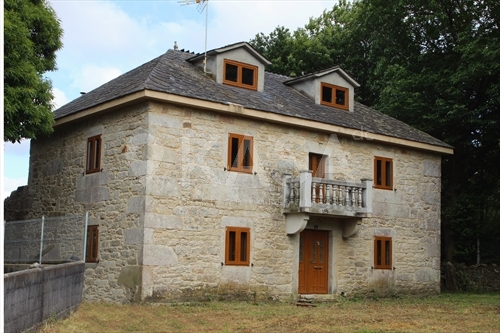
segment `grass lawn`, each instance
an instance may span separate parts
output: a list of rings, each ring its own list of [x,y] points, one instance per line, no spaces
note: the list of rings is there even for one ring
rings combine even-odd
[[[154,304],[133,304],[121,305],[105,303],[83,303],[76,312],[66,319],[46,324],[40,328],[39,333],[102,332],[106,333],[119,332],[299,332],[488,332],[500,332],[500,294],[443,294],[439,296],[419,297],[407,297],[383,299],[341,300],[324,303],[316,303],[317,307],[298,307],[293,303],[258,303],[232,302],[213,302],[176,305]]]

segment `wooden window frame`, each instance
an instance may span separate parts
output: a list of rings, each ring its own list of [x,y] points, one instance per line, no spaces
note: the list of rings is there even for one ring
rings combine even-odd
[[[392,158],[388,158],[375,156],[374,161],[374,187],[380,189],[393,190],[394,183],[394,179],[393,175],[394,165],[393,160]],[[387,178],[386,163],[389,162],[390,164],[390,183],[391,184],[387,185]],[[381,176],[381,184],[378,184],[378,178],[377,176],[379,172],[377,164],[378,160],[379,161],[381,162],[382,170],[380,170]]]
[[[253,156],[254,158],[253,149],[253,137],[239,134],[229,133],[228,138],[228,170],[233,171],[245,173],[253,173]],[[249,156],[250,161],[248,166],[243,166],[244,154],[244,141],[249,139],[250,143],[250,158]],[[233,139],[238,139],[237,161],[236,162],[237,166],[232,166],[234,165],[232,150],[233,152]]]
[[[258,90],[258,67],[251,65],[231,60],[227,59],[224,59],[223,70],[223,82],[224,84],[242,88],[253,90]],[[237,81],[226,80],[226,66],[229,64],[237,67]],[[247,69],[253,70],[253,85],[249,85],[242,82],[243,77],[242,72],[244,68]]]
[[[320,89],[320,104],[328,106],[334,107],[345,110],[349,110],[349,89],[347,88],[323,82],[321,82]],[[332,102],[325,101],[323,98],[323,89],[324,87],[331,88],[332,90]],[[342,91],[345,93],[345,105],[339,104],[336,103],[336,94],[337,90]]]
[[[250,242],[251,244],[250,235],[250,228],[236,227],[226,227],[225,252],[225,265],[246,266],[250,266]],[[235,233],[235,238],[234,243],[232,246],[230,235],[231,231]],[[242,244],[242,234],[246,232],[246,244]],[[244,250],[246,254],[246,258],[244,259],[241,258],[243,246],[244,246]]]
[[[102,143],[101,134],[96,136],[90,137],[87,139],[86,156],[86,174],[98,172],[101,170],[101,159]]]
[[[374,241],[374,269],[392,269],[392,258],[393,248],[392,237],[380,236],[375,236]],[[390,245],[389,259],[387,263],[386,248],[386,242],[388,241]],[[378,242],[379,240],[381,245],[380,252],[381,256],[380,257],[380,264],[378,258],[379,249],[378,248]]]
[[[87,228],[87,237],[86,254],[86,258],[85,262],[98,262],[99,252],[99,226],[97,225],[89,225]],[[95,230],[95,239],[92,237]]]

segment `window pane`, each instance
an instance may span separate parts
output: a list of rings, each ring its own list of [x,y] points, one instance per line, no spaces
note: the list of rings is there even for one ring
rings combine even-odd
[[[93,153],[94,159],[94,164],[93,168],[96,169],[100,168],[99,167],[100,148],[100,140],[98,139],[96,140],[95,141],[95,149]]]
[[[245,169],[249,169],[251,166],[250,144],[250,140],[246,140],[245,138],[243,147],[244,149],[243,164],[243,168]]]
[[[322,101],[332,103],[332,88],[324,86],[322,88]]]
[[[385,164],[385,186],[391,186],[391,161],[386,161]]]
[[[245,84],[253,86],[254,84],[254,70],[252,69],[246,68],[242,68],[242,83]]]
[[[388,240],[386,240],[385,243],[385,264],[386,266],[390,266],[391,262],[390,263],[391,249],[391,242]]]
[[[316,263],[316,244],[317,240],[315,239],[313,239],[312,246],[312,256],[311,261],[312,263]]]
[[[375,180],[377,185],[382,185],[382,161],[380,160],[376,160],[376,180]]]
[[[346,105],[346,95],[345,91],[340,90],[336,90],[336,104],[342,105]]]
[[[237,82],[238,78],[238,67],[234,65],[228,64],[226,64],[226,66],[225,79],[230,81]]]
[[[87,152],[87,170],[91,170],[92,168],[92,153],[93,149],[92,148],[93,146],[92,141],[88,141]]]
[[[231,138],[231,159],[232,167],[237,168],[238,166],[238,154],[239,144],[239,140],[240,139],[232,137],[234,138]]]
[[[376,265],[382,265],[382,242],[381,240],[377,240],[376,243]]]
[[[320,248],[319,251],[319,262],[322,263],[323,263],[323,257],[324,247],[324,243],[323,241],[319,241]]]
[[[236,252],[235,254],[236,248],[236,232],[234,231],[230,231],[229,233],[228,256],[228,260],[231,261],[235,261],[236,257]]]
[[[247,257],[248,233],[246,232],[241,232],[240,249],[240,261],[244,262],[247,261]]]
[[[92,251],[91,256],[92,259],[96,259],[97,257],[97,241],[98,243],[97,236],[97,230],[98,229],[94,228],[92,230],[92,238],[91,247]]]

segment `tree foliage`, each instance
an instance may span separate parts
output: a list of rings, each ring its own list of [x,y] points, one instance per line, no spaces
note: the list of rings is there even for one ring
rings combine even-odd
[[[35,138],[37,134],[51,134],[53,124],[51,82],[43,76],[45,72],[56,70],[56,57],[55,52],[62,47],[62,30],[54,11],[45,0],[4,0],[4,141],[18,142],[23,138]]]
[[[493,0],[395,0],[389,5],[383,0],[364,0],[353,2],[341,1],[329,11],[325,11],[320,17],[310,19],[309,24],[293,33],[280,26],[268,36],[259,34],[250,42],[272,61],[280,59],[273,64],[272,70],[288,75],[299,74],[338,64],[353,75],[362,86],[357,92],[356,99],[424,131],[454,146],[454,156],[444,156],[442,170],[442,201],[443,251],[444,259],[475,262],[478,239],[482,239],[483,259],[498,261],[500,233],[500,122],[500,2]],[[307,50],[314,47],[315,51]]]

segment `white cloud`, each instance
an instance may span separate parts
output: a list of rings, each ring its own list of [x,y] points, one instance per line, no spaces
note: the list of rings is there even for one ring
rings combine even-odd
[[[310,17],[317,17],[321,15],[325,9],[331,9],[337,1],[275,1],[215,1],[209,4],[213,13],[215,12],[214,17],[209,26],[209,36],[225,36],[226,44],[243,41],[247,41],[255,37],[255,35],[261,32],[267,35],[271,32],[278,26],[283,26],[293,31],[300,27],[304,27],[309,21]],[[210,43],[214,48],[224,46],[224,45]]]
[[[69,53],[73,60],[80,61],[95,57],[101,57],[107,54],[119,51],[125,51],[131,47],[131,40],[136,39],[142,29],[136,22],[120,9],[113,2],[91,1],[53,1],[51,4],[56,11],[64,30],[64,50]]]
[[[120,68],[124,71],[131,69],[163,53],[168,49],[173,47],[173,42],[177,36],[190,32],[194,23],[187,20],[183,22],[170,20],[162,22],[151,20],[146,17],[124,11],[120,6],[127,9],[127,4],[102,1],[52,1],[51,4],[61,21],[64,32],[63,40],[64,46],[58,58],[58,67],[70,69],[88,64],[94,64],[100,66],[112,66]],[[148,2],[143,5],[153,7],[152,3]],[[164,17],[170,17],[167,11]]]
[[[68,99],[63,91],[57,88],[53,88],[52,91],[52,92],[54,96],[53,103],[55,108],[53,109],[57,109],[62,106],[68,103],[69,101],[69,99]]]
[[[98,87],[103,84],[121,75],[122,73],[119,69],[110,67],[101,67],[93,65],[85,65],[75,79],[72,85],[78,89],[83,92],[87,92]]]
[[[4,182],[2,194],[2,202],[9,196],[10,196],[11,192],[15,190],[20,186],[26,185],[27,183],[27,177],[23,177],[16,179],[4,178]]]

